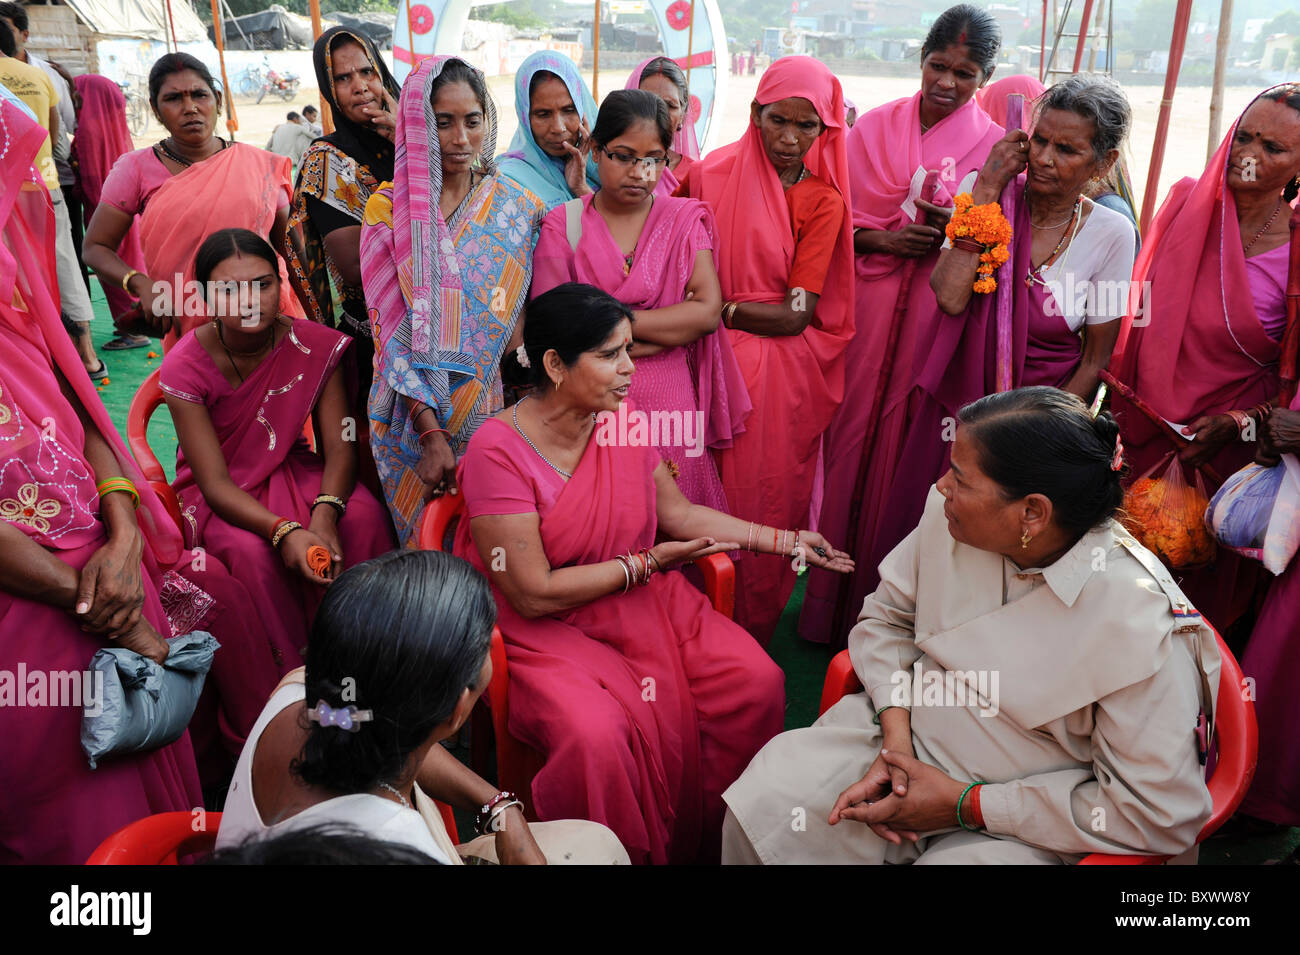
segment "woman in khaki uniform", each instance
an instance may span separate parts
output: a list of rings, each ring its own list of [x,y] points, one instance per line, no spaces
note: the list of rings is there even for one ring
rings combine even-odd
[[[932,490],[920,525],[881,563],[881,584],[867,600],[848,641],[851,659],[866,691],[843,698],[812,727],[784,733],[765,746],[725,794],[724,863],[1071,863],[1090,852],[1181,854],[1191,849],[1212,808],[1204,777],[1198,717],[1212,715],[1220,665],[1213,635],[1157,560],[1112,519],[1121,502],[1122,446],[1110,415],[1091,418],[1081,399],[1052,388],[1036,387],[987,396],[961,409],[951,468]]]

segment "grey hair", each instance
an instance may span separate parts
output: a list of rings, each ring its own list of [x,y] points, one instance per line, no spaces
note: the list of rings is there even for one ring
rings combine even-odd
[[[1132,117],[1131,107],[1121,86],[1111,78],[1101,75],[1072,74],[1049,88],[1036,100],[1037,116],[1050,109],[1069,111],[1093,123],[1094,129],[1091,141],[1096,159],[1100,162],[1105,160],[1110,150],[1119,149],[1126,140],[1131,127]]]

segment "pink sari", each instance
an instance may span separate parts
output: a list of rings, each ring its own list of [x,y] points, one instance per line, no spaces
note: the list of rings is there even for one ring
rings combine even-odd
[[[630,273],[624,274],[622,253],[590,196],[583,197],[582,234],[576,251],[570,247],[566,231],[566,209],[562,204],[546,216],[534,255],[533,297],[566,282],[582,282],[601,288],[632,309],[657,309],[682,303],[698,252],[716,246],[713,217],[707,206],[695,200],[656,195],[640,237]],[[685,346],[673,348],[637,361],[630,397],[647,413],[656,411],[692,417],[703,426],[692,432],[698,439],[693,447],[681,445],[657,447],[659,455],[676,465],[678,485],[691,502],[726,511],[726,500],[714,461],[702,449],[730,447],[752,405],[728,338],[721,329]]]
[[[875,568],[861,559],[870,548],[917,404],[914,357],[930,349],[942,322],[928,279],[940,255],[937,248],[914,265],[889,368],[885,352],[898,307],[903,275],[912,261],[885,254],[855,255],[856,332],[846,351],[846,367],[853,384],[852,398],[841,404],[827,432],[824,447],[824,490],[817,529],[860,559],[857,573],[847,585],[839,576],[814,570],[809,582],[800,619],[800,634],[815,642],[841,642],[858,615],[864,598],[874,587]],[[852,180],[853,229],[897,231],[915,219],[904,208],[918,169],[940,172],[934,203],[949,206],[965,175],[980,168],[1003,131],[971,100],[922,135],[919,116],[920,92],[911,97],[888,103],[861,116],[848,135],[848,157]],[[859,474],[867,428],[874,415],[879,415],[864,484],[859,487]],[[886,376],[881,409],[872,408],[881,376]],[[857,526],[850,526],[853,499],[862,498]],[[840,591],[848,585],[848,597],[837,616]]]
[[[671,149],[682,157],[675,170],[664,167],[655,190],[656,197],[671,196],[686,179],[690,167],[700,159],[700,150],[696,134],[694,121],[690,118],[689,113],[675,133]],[[662,57],[657,55],[644,60],[633,68],[625,85],[625,89],[639,89],[643,71],[649,63]]]
[[[95,476],[83,453],[85,431],[71,401],[62,393],[55,369],[61,373],[91,421],[111,447],[121,471],[141,489],[140,523],[143,534],[144,615],[164,637],[172,633],[158,595],[159,565],[168,566],[180,555],[179,538],[162,505],[141,478],[61,325],[52,292],[54,269],[53,212],[48,193],[31,164],[46,134],[6,93],[0,94],[0,131],[8,145],[0,161],[0,221],[4,229],[0,254],[0,344],[5,354],[0,376],[0,517],[78,571],[108,539],[99,515]],[[28,674],[25,685],[10,684],[25,705],[7,699],[0,711],[0,763],[6,774],[0,791],[0,863],[79,864],[112,831],[147,814],[202,805],[189,736],[159,750],[108,759],[92,772],[79,743],[81,709],[74,705],[34,705],[32,674],[83,673],[104,639],[81,631],[79,623],[61,608],[0,591],[0,672]]]
[[[1227,162],[1236,127],[1235,122],[1199,180],[1184,179],[1174,186],[1144,239],[1134,270],[1134,284],[1149,283],[1144,324],[1126,315],[1111,365],[1119,379],[1132,387],[1158,414],[1177,425],[1188,425],[1198,418],[1277,399],[1281,387],[1278,375],[1279,344],[1269,336],[1255,311],[1232,191],[1226,187]],[[1263,569],[1221,548],[1212,569],[1185,573],[1178,583],[1194,604],[1222,633],[1248,608]],[[1111,396],[1121,428],[1133,480],[1143,474],[1174,447],[1153,423],[1120,395]],[[1223,478],[1254,461],[1254,442],[1232,441],[1210,460],[1211,467]]]
[[[83,213],[86,226],[99,203],[104,182],[116,160],[134,149],[126,119],[126,103],[121,88],[107,77],[96,74],[82,74],[73,79],[83,104],[77,116],[77,127],[71,150],[83,201]],[[145,271],[145,262],[137,227],[133,223],[118,249],[118,254],[129,268]],[[101,283],[112,316],[117,317],[130,310],[135,302],[127,292],[111,283]]]
[[[529,619],[521,617],[494,587],[510,670],[510,732],[545,756],[545,765],[532,782],[531,802],[540,819],[585,818],[611,827],[636,863],[718,861],[723,807],[721,793],[739,775],[760,747],[783,728],[784,680],[781,671],[741,628],[717,613],[680,572],[656,574],[647,586],[603,597],[565,613]],[[491,418],[474,434],[458,474],[470,519],[459,523],[454,551],[492,579],[470,536],[472,518],[482,515],[537,512],[547,561],[553,568],[598,563],[654,543],[657,520],[653,471],[659,459],[650,449],[589,443],[572,478],[565,482],[528,445],[505,418]]]
[[[229,147],[171,177],[151,195],[137,223],[149,276],[156,282],[168,282],[172,292],[172,313],[176,324],[165,340],[168,345],[209,319],[201,295],[189,295],[185,285],[194,279],[194,259],[200,245],[213,231],[240,226],[270,239],[278,208],[292,196],[291,160],[245,144],[232,143]],[[284,261],[279,259],[281,314],[302,319],[303,311],[294,294]]]
[[[309,448],[302,432],[351,338],[334,330],[300,318],[244,383],[233,390],[196,337],[186,336],[169,352],[162,366],[161,387],[167,395],[207,407],[232,481],[274,513],[308,525],[312,501],[320,491],[324,461]],[[287,569],[265,537],[231,525],[211,510],[200,490],[181,449],[174,486],[180,499],[189,545],[202,547],[229,567],[244,586],[264,619],[281,675],[301,665],[309,624],[324,591]],[[392,549],[396,545],[385,508],[360,484],[354,490],[338,529],[347,567]]]
[[[975,95],[975,102],[992,120],[997,126],[1005,128],[1007,119],[1007,96],[1013,94],[1023,95],[1026,109],[1024,116],[1026,121],[1024,128],[1031,131],[1033,114],[1029,108],[1030,104],[1045,92],[1045,86],[1034,77],[1026,75],[1014,75],[1001,78],[978,90]]]
[[[853,334],[852,232],[847,207],[812,323],[799,335],[766,337],[735,329],[728,332],[755,408],[732,448],[718,452],[719,469],[733,515],[788,530],[808,526],[823,435],[844,395],[844,352]],[[693,197],[704,199],[716,213],[720,243],[717,256],[724,300],[743,302],[782,302],[786,296],[796,248],[789,203],[775,170],[766,155],[758,128],[751,123],[740,141],[715,151],[692,170],[687,184]],[[842,91],[838,80],[823,64],[803,55],[779,58],[762,76],[756,96],[761,104],[797,96],[810,100],[826,128],[803,160],[808,170],[846,198],[849,194]],[[737,564],[737,618],[761,643],[769,640],[793,589],[795,577],[785,561],[746,558]]]

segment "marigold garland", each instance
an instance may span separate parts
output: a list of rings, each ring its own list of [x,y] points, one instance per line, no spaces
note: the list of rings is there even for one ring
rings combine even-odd
[[[986,294],[994,291],[998,286],[992,274],[1009,259],[1008,244],[1013,235],[1013,230],[997,202],[974,206],[971,193],[961,193],[955,197],[953,214],[946,228],[946,234],[950,241],[962,238],[973,240],[983,246],[984,251],[980,254],[976,280],[973,285],[973,291]]]

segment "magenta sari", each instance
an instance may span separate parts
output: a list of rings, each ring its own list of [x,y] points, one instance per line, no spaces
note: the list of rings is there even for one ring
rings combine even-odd
[[[681,573],[655,574],[647,586],[603,597],[565,613],[525,620],[494,587],[510,670],[510,732],[545,756],[545,764],[532,782],[531,803],[540,819],[585,818],[613,829],[636,863],[718,861],[723,807],[721,793],[742,771],[760,747],[783,728],[784,681],[782,672],[742,628],[717,613]],[[470,519],[459,523],[454,551],[492,579],[471,538],[471,519],[488,514],[537,513],[546,557],[553,568],[598,563],[654,543],[657,522],[653,471],[659,459],[650,449],[589,443],[572,478],[565,482],[528,445],[506,419],[492,417],[473,436],[458,473]]]
[[[350,340],[347,335],[300,318],[240,387],[232,388],[197,338],[186,335],[167,355],[161,369],[161,389],[170,396],[207,407],[232,481],[274,513],[308,525],[312,501],[320,491],[324,462],[310,448],[302,432]],[[266,624],[281,675],[301,665],[309,623],[324,592],[288,569],[264,536],[230,525],[207,505],[181,450],[174,484],[185,520],[187,541],[219,558],[244,585]],[[354,490],[338,529],[347,567],[392,549],[396,545],[386,509],[360,484]]]
[[[566,208],[560,205],[545,217],[534,256],[533,298],[565,282],[582,282],[601,288],[632,309],[657,309],[682,303],[698,252],[717,245],[713,217],[707,206],[697,200],[657,195],[642,231],[630,272],[624,272],[622,253],[590,196],[583,197],[582,232],[576,251],[570,247],[566,233]],[[678,486],[690,501],[726,512],[728,507],[716,466],[704,448],[730,448],[752,406],[744,380],[727,337],[720,329],[689,344],[636,360],[630,398],[645,412],[666,412],[701,422],[694,448],[683,445],[656,447],[660,456],[676,465]]]
[[[815,642],[842,642],[875,583],[875,564],[861,559],[868,553],[884,511],[886,494],[919,404],[913,359],[933,346],[942,318],[928,281],[940,254],[937,248],[919,261],[882,254],[854,255],[856,332],[846,351],[846,367],[851,393],[838,409],[824,440],[824,489],[817,529],[858,558],[858,571],[848,583],[838,575],[815,571],[810,578],[800,619],[800,634]],[[905,208],[918,169],[940,172],[934,203],[950,207],[963,177],[982,166],[993,144],[1005,133],[971,100],[922,134],[919,116],[920,94],[871,109],[849,130],[847,148],[851,179],[853,229],[898,231],[914,219]],[[904,273],[911,269],[911,278],[889,367],[885,352],[898,309]],[[868,425],[878,415],[864,483],[859,487],[859,474]],[[856,526],[850,526],[853,500],[861,494],[862,502]],[[885,380],[881,409],[872,407],[882,376]],[[835,612],[843,586],[850,587],[840,615]]]
[[[7,147],[0,159],[0,222],[3,226],[0,275],[0,423],[0,518],[78,571],[108,539],[100,519],[95,476],[84,454],[85,430],[71,400],[61,390],[56,368],[114,453],[122,473],[141,489],[140,523],[145,544],[142,562],[145,618],[165,637],[173,634],[159,597],[160,565],[169,566],[180,554],[179,537],[156,496],[147,488],[114,428],[59,320],[58,306],[51,296],[54,275],[53,212],[48,193],[31,164],[46,134],[6,91],[0,94],[0,125]],[[5,771],[0,793],[0,863],[80,864],[109,833],[147,814],[201,806],[201,796],[188,734],[160,750],[110,758],[91,771],[79,743],[81,708],[75,705],[57,705],[53,696],[33,697],[32,674],[83,673],[105,639],[85,633],[65,609],[0,591],[0,672],[10,673],[9,699],[0,691],[0,765]],[[19,686],[20,668],[28,674]]]

